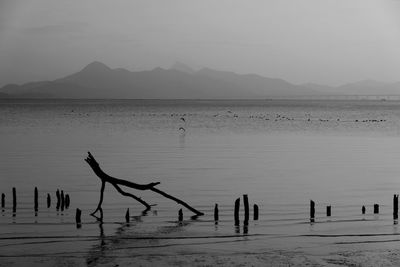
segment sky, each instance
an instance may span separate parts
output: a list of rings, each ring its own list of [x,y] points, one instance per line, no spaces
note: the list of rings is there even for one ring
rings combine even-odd
[[[159,66],[167,68],[177,61],[183,62],[196,69],[206,67],[240,73],[254,73],[269,77],[280,78],[296,84],[311,82],[331,85],[335,85],[367,79],[389,82],[400,81],[400,0],[196,0],[145,0],[141,1],[129,0],[71,0],[65,1],[43,0],[0,0],[0,86],[10,83],[20,83],[42,80],[52,80],[74,73],[93,61],[100,61],[113,68],[125,68],[132,71],[152,69]]]

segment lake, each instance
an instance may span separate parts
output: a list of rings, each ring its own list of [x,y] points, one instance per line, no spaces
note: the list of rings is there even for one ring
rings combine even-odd
[[[240,101],[182,100],[0,100],[0,193],[6,193],[6,207],[0,215],[0,263],[15,265],[33,261],[36,265],[72,262],[85,265],[105,265],[134,258],[142,265],[157,265],[216,264],[225,257],[233,259],[232,263],[261,265],[265,262],[296,265],[349,263],[381,264],[386,262],[395,265],[399,254],[382,254],[380,250],[387,252],[387,244],[398,241],[398,229],[392,218],[392,196],[400,192],[400,101],[302,100],[246,100]],[[100,181],[84,160],[88,150],[93,154],[105,172],[112,176],[138,183],[161,182],[158,188],[187,202],[206,214],[196,219],[191,219],[192,213],[184,208],[184,224],[176,222],[180,205],[153,192],[126,190],[155,205],[148,214],[142,215],[143,206],[132,199],[120,195],[110,185],[106,186],[104,204],[104,223],[100,224],[88,214],[95,209],[99,199]],[[233,225],[233,203],[244,194],[248,194],[250,203],[260,206],[260,220],[251,222],[247,227]],[[51,192],[53,204],[57,188],[71,196],[71,208],[62,212],[46,206],[46,195]],[[309,202],[312,198],[316,203],[316,223],[309,224]],[[12,216],[11,187],[17,188],[18,205],[16,215]],[[35,185],[39,190],[39,213],[34,217],[33,192]],[[83,209],[82,228],[75,228],[75,208]],[[217,225],[212,221],[215,202],[220,206],[220,220]],[[376,262],[364,256],[372,250],[381,255]],[[130,225],[124,225],[127,207],[133,217]],[[372,205],[380,203],[380,215],[372,215]],[[332,217],[325,217],[326,205],[332,205]],[[363,204],[367,210],[366,215],[360,214]]]

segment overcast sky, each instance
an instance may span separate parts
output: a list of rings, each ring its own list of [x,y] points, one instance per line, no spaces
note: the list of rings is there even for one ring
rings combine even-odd
[[[51,80],[76,72],[92,61],[100,61],[113,68],[122,67],[131,70],[151,69],[158,66],[168,67],[176,61],[181,61],[195,68],[207,67],[244,73],[257,73],[265,76],[282,78],[294,83],[316,82],[334,85],[366,79],[374,79],[384,81],[400,81],[400,0],[244,0],[240,1],[210,0],[145,0],[141,1],[97,0],[90,1],[78,0],[57,1],[51,0],[0,0],[0,85],[47,79]]]

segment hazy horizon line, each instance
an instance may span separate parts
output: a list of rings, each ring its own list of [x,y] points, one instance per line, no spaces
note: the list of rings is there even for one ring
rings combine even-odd
[[[347,85],[363,82],[373,82],[385,84],[395,84],[400,82],[400,79],[395,81],[389,81],[379,80],[371,78],[367,78],[349,81],[342,83],[338,83],[333,85],[326,83],[320,83],[312,81],[305,82],[301,83],[297,83],[293,82],[286,78],[276,77],[263,75],[259,73],[253,72],[236,72],[232,70],[218,69],[205,66],[197,67],[190,66],[190,65],[181,61],[176,61],[168,67],[158,66],[147,69],[137,69],[133,70],[128,68],[120,67],[111,67],[108,64],[98,60],[93,60],[76,71],[62,76],[57,78],[47,79],[37,79],[23,82],[19,83],[13,82],[0,83],[0,89],[8,85],[23,85],[28,83],[43,82],[47,81],[51,82],[72,75],[81,71],[88,66],[94,63],[98,63],[102,64],[106,66],[112,70],[116,70],[121,69],[131,72],[141,72],[152,71],[158,69],[169,70],[174,69],[173,66],[178,63],[187,66],[196,72],[206,69],[223,72],[233,73],[237,75],[257,75],[261,77],[275,79],[279,79],[287,82],[294,85],[299,86],[310,85],[315,85],[327,87],[336,88]],[[190,74],[190,73],[175,69],[175,70]]]

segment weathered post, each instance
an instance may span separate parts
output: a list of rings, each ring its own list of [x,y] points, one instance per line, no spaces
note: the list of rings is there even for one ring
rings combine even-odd
[[[219,215],[218,204],[215,204],[214,211],[214,220],[216,223],[219,219]]]
[[[244,223],[248,223],[249,219],[249,207],[248,196],[249,195],[245,194],[243,196],[243,201],[245,213],[244,218]]]
[[[1,207],[4,208],[5,206],[5,195],[6,194],[2,193],[1,200]]]
[[[315,218],[315,202],[312,200],[310,200],[310,222],[314,222]]]
[[[179,222],[183,221],[183,212],[181,208],[178,213],[178,220]]]
[[[253,208],[254,210],[253,218],[255,221],[258,220],[259,216],[259,208],[257,204],[254,204]]]
[[[16,197],[16,189],[14,186],[12,190],[13,196],[13,213],[17,212],[16,211],[17,202]]]
[[[70,199],[69,194],[66,194],[65,197],[65,208],[68,209],[70,205]]]
[[[379,214],[379,204],[374,204],[374,214]]]
[[[362,214],[364,215],[366,211],[366,210],[365,206],[362,206]]]
[[[393,217],[396,221],[398,218],[398,196],[400,196],[395,194],[393,198]]]
[[[78,207],[76,210],[76,216],[75,216],[77,228],[81,228],[81,211]]]
[[[248,224],[244,223],[243,228],[243,234],[247,235],[248,233]]]
[[[65,206],[65,201],[64,192],[65,191],[61,190],[61,194],[60,198],[61,202],[61,211],[63,211]]]
[[[130,220],[129,207],[126,212],[125,219],[126,219],[126,223],[129,223]]]
[[[58,211],[60,207],[60,193],[59,189],[57,189],[56,194],[57,201],[56,208]]]
[[[326,207],[326,213],[327,217],[330,217],[331,215],[331,206],[330,205]]]
[[[47,195],[47,208],[50,208],[51,204],[51,197],[49,193]]]
[[[240,198],[239,198],[235,200],[234,216],[235,224],[236,226],[239,225],[239,214],[240,202]]]
[[[38,212],[38,191],[37,187],[35,187],[34,192],[34,211],[37,212]]]

